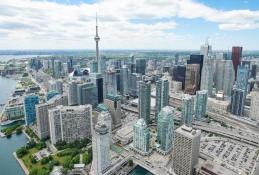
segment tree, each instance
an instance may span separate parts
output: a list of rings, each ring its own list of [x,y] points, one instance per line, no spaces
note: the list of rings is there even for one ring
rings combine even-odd
[[[133,160],[131,158],[128,163],[130,164],[128,165],[132,167],[133,165]]]
[[[18,158],[21,158],[28,153],[28,151],[26,147],[22,147],[18,149],[17,149],[16,153]]]

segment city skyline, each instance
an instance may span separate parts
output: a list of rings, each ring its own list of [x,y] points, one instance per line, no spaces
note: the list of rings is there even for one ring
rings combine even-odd
[[[99,34],[102,38],[101,40],[100,49],[155,49],[178,50],[198,50],[201,44],[209,37],[214,50],[225,50],[229,49],[234,45],[242,45],[245,50],[256,50],[256,35],[259,35],[259,25],[258,21],[259,17],[259,4],[255,1],[231,0],[226,2],[222,0],[215,2],[211,0],[193,1],[189,0],[177,1],[173,0],[155,1],[124,1],[119,3],[115,0],[95,1],[91,0],[75,1],[60,0],[52,1],[47,1],[16,0],[0,2],[0,34],[1,38],[0,45],[1,50],[6,49],[94,49],[93,41],[95,24],[95,18],[96,12],[98,13],[99,27]]]

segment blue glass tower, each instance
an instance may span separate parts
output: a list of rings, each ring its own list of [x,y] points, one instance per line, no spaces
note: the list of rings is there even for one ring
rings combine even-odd
[[[31,124],[35,121],[36,115],[35,105],[38,104],[39,104],[39,97],[36,95],[29,95],[24,97],[24,104],[25,118],[25,122],[27,126]]]

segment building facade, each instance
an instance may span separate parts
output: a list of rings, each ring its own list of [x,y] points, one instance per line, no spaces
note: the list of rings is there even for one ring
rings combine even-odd
[[[186,70],[185,81],[185,93],[193,95],[195,94],[198,89],[199,91],[200,76],[199,72],[200,66],[199,64],[187,64]]]
[[[32,124],[35,121],[36,117],[36,112],[35,107],[38,103],[39,105],[39,96],[35,95],[29,95],[24,97],[24,107],[25,119],[25,123],[27,126]]]
[[[200,130],[195,130],[192,128],[184,125],[175,130],[174,146],[173,151],[173,161],[172,159],[173,164],[172,168],[174,172],[178,175],[191,175],[195,174],[195,167],[198,165],[199,155],[200,144],[201,132]]]
[[[191,126],[193,118],[192,116],[193,114],[193,98],[189,95],[186,94],[186,96],[185,94],[182,100],[182,123],[186,125],[187,126]]]
[[[139,118],[143,118],[148,126],[149,122],[150,124],[150,120],[151,96],[151,83],[149,82],[140,81],[139,84],[139,97],[138,106]]]
[[[197,91],[196,94],[196,98],[195,113],[195,117],[198,121],[199,120],[204,117],[205,117],[206,113],[207,106],[208,94],[206,90],[200,90],[202,91]]]

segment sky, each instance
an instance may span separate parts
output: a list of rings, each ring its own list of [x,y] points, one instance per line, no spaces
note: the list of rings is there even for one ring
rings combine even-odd
[[[234,46],[243,46],[244,50],[259,50],[259,0],[0,0],[0,50],[13,49],[95,49],[94,34],[95,36],[95,18],[97,12],[100,39],[100,49],[151,49],[182,50],[197,50],[208,39],[214,50],[227,50]]]

